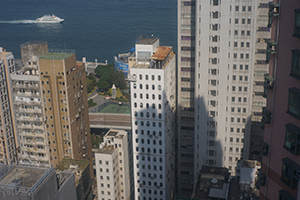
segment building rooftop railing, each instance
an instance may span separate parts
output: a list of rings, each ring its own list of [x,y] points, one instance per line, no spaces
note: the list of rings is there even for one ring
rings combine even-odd
[[[48,51],[50,53],[68,53],[75,54],[76,53],[75,49],[57,49],[49,48]]]

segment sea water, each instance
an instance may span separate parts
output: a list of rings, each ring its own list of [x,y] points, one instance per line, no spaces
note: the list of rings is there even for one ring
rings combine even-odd
[[[20,45],[31,40],[48,41],[49,48],[70,49],[75,49],[77,60],[81,60],[84,56],[89,61],[93,61],[97,59],[99,63],[108,60],[108,62],[112,62],[115,55],[128,52],[135,44],[136,39],[141,35],[144,37],[154,36],[160,38],[160,45],[173,46],[175,52],[177,47],[177,0],[75,0],[9,0],[1,3],[0,14],[0,47],[6,47],[7,51],[12,51],[16,58],[20,58]],[[62,24],[39,24],[35,23],[35,19],[47,14],[54,14],[65,20]]]

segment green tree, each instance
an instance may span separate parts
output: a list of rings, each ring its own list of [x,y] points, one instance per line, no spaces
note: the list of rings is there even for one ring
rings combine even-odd
[[[86,81],[87,85],[87,93],[91,93],[94,88],[96,85],[96,80],[92,80],[87,77]]]
[[[97,105],[98,104],[94,102],[93,99],[89,99],[88,101],[88,105],[89,107],[93,107]]]
[[[110,84],[108,82],[99,80],[97,83],[97,87],[101,88],[105,90],[108,90],[110,88]]]
[[[119,88],[122,90],[126,89],[127,85],[126,86],[125,76],[123,72],[119,71],[116,71],[115,72],[113,63],[111,63],[107,65],[98,65],[95,70],[96,75],[99,79],[97,86],[105,90],[112,87],[113,84],[115,84],[117,88]]]

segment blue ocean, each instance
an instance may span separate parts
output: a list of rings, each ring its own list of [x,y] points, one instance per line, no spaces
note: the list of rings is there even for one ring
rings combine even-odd
[[[96,58],[100,62],[108,61],[112,63],[114,55],[128,52],[135,44],[136,39],[141,35],[144,37],[149,37],[153,35],[160,38],[160,45],[173,46],[175,52],[177,45],[177,0],[83,0],[10,0],[1,2],[0,13],[0,47],[6,47],[7,51],[13,52],[16,58],[20,58],[20,45],[30,40],[48,41],[49,48],[68,49],[75,49],[77,60],[81,60],[83,56],[89,61],[94,61]],[[62,24],[38,24],[34,23],[35,19],[47,14],[54,14],[65,20]]]

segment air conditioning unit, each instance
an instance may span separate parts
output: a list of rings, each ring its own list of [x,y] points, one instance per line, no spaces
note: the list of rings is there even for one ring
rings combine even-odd
[[[272,51],[276,51],[276,46],[274,45],[272,45],[271,49]]]

